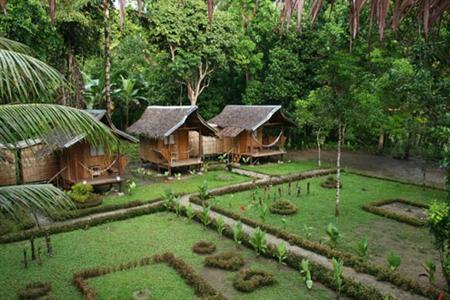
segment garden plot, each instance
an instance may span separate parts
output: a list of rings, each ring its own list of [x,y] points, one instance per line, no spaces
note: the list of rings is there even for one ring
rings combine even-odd
[[[362,205],[378,199],[389,199],[402,198],[426,205],[434,200],[445,201],[445,192],[431,189],[424,189],[420,187],[345,173],[342,177],[343,187],[341,191],[341,213],[336,225],[339,231],[339,237],[336,248],[357,254],[359,245],[366,237],[369,243],[367,259],[380,265],[388,266],[387,257],[391,250],[400,255],[402,262],[398,271],[406,276],[424,282],[428,279],[419,275],[425,273],[422,264],[429,258],[439,266],[439,257],[433,246],[433,240],[427,229],[423,227],[416,227],[381,216],[370,213],[362,209]],[[249,191],[216,197],[214,201],[215,205],[243,216],[247,218],[268,224],[312,240],[322,243],[329,243],[329,237],[326,232],[329,224],[335,224],[335,190],[324,188],[320,186],[327,178],[321,177],[292,183],[279,186],[273,186],[269,190],[262,188]],[[271,204],[280,200],[289,201],[297,207],[297,212],[293,214],[279,215],[270,212]],[[444,286],[441,270],[438,266],[437,279],[438,286]],[[267,208],[259,205],[260,199],[266,204]],[[308,182],[310,187],[310,194],[307,193]]]
[[[317,162],[313,161],[290,161],[288,162],[278,162],[264,164],[248,165],[240,165],[242,169],[260,173],[268,175],[285,175],[303,172],[317,169],[321,169],[317,166]],[[326,166],[321,167],[326,169]]]
[[[404,203],[400,201],[393,201],[393,202],[379,206],[381,208],[393,213],[401,215],[404,215],[410,218],[415,218],[423,221],[426,220],[427,215],[426,210],[426,208],[422,207],[418,207],[410,204]]]
[[[285,299],[332,299],[336,294],[315,281],[311,292],[306,288],[298,271],[279,265],[274,261],[259,257],[252,251],[243,247],[238,250],[232,240],[220,238],[216,232],[206,229],[194,222],[190,223],[186,218],[177,217],[172,213],[159,213],[101,225],[84,230],[77,230],[52,236],[54,257],[43,256],[40,266],[34,260],[26,270],[22,262],[22,250],[29,246],[29,242],[22,242],[0,245],[0,256],[2,260],[0,267],[0,299],[14,299],[17,291],[29,283],[39,281],[52,283],[52,290],[49,295],[61,299],[82,299],[82,294],[72,283],[74,274],[86,269],[115,266],[166,252],[171,252],[190,266],[215,289],[229,299],[276,299],[281,297]],[[168,293],[168,284],[162,284],[155,275],[161,273],[162,279],[170,282],[170,295],[186,295],[182,299],[193,297],[194,291],[178,274],[164,264],[152,264],[146,267],[114,272],[106,275],[88,279],[88,283],[97,289],[100,300],[107,295],[117,294],[121,296],[129,295],[135,291],[148,289],[152,295],[156,296]],[[214,254],[230,251],[239,253],[245,261],[243,268],[267,271],[274,275],[275,284],[259,288],[250,293],[244,293],[236,290],[233,286],[233,281],[238,271],[230,271],[203,266],[206,255],[195,254],[192,250],[195,243],[200,240],[209,241],[217,245]],[[42,239],[36,240],[37,246],[41,245]]]

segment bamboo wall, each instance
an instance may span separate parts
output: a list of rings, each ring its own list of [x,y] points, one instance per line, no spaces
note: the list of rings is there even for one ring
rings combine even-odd
[[[2,161],[0,161],[0,186],[5,185],[11,185],[16,184],[16,176],[15,157],[13,152],[6,150],[0,150],[0,156],[2,159]]]
[[[226,147],[226,149],[230,148],[232,143],[229,139],[221,139],[207,136],[203,136],[202,139],[203,154],[207,156],[219,155],[225,152],[223,147]],[[189,137],[189,142],[191,146],[192,150],[191,154],[197,156],[199,155],[199,136],[198,132],[190,132]]]
[[[48,155],[44,157],[37,157],[36,154],[44,145],[35,145],[37,146],[26,148],[21,151],[22,169],[22,176],[24,183],[36,182],[43,181],[47,181],[53,177],[59,170],[58,162],[56,157],[53,153]]]

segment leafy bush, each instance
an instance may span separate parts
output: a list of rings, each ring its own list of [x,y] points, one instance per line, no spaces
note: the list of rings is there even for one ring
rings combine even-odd
[[[363,240],[358,241],[356,251],[360,257],[366,257],[367,255],[369,243],[368,245],[368,239],[366,238],[361,239]]]
[[[169,189],[166,189],[163,197],[164,201],[164,206],[168,209],[172,208],[174,206],[176,198],[176,196],[173,192],[172,189],[168,188]]]
[[[295,214],[297,211],[297,207],[292,203],[288,201],[284,200],[277,200],[270,205],[270,212],[274,214],[287,215]]]
[[[195,215],[195,210],[194,210],[192,205],[190,202],[189,204],[186,208],[186,215],[188,218],[190,222],[191,222]]]
[[[131,195],[134,190],[135,190],[137,186],[136,182],[132,179],[128,179],[126,185],[126,189],[128,194]]]
[[[266,271],[260,270],[252,270],[248,269],[239,272],[236,276],[233,281],[233,286],[238,290],[244,292],[251,292],[262,286],[267,286],[275,283],[275,280],[272,274]]]
[[[214,243],[207,241],[199,241],[193,245],[193,252],[197,253],[198,254],[209,254],[213,253],[216,249],[216,245]]]
[[[265,222],[265,220],[268,210],[268,206],[263,202],[259,205],[258,206],[258,214],[262,222]]]
[[[209,215],[211,207],[212,206],[204,206],[202,209],[201,213],[200,211],[200,218],[202,223],[205,227],[209,225],[211,223],[211,219]]]
[[[67,193],[72,200],[79,203],[83,203],[87,201],[91,195],[93,191],[93,186],[89,184],[79,183],[72,186],[70,191]]]
[[[241,268],[245,263],[244,259],[243,258],[239,253],[235,252],[224,252],[219,254],[211,256],[207,256],[205,259],[205,266],[218,268],[226,270],[230,270],[235,271]]]
[[[339,231],[337,227],[334,224],[330,223],[327,227],[327,228],[326,232],[329,238],[329,243],[332,248],[336,247],[341,236]]]
[[[399,267],[401,265],[402,259],[399,255],[392,251],[391,250],[388,254],[387,259],[388,264],[391,271],[395,272]]]
[[[267,244],[266,233],[263,231],[258,227],[255,230],[249,241],[259,256],[259,254],[261,254],[265,253],[267,249]]]
[[[202,201],[206,201],[209,197],[208,187],[208,183],[207,180],[205,180],[202,185],[198,186],[198,189],[199,197]]]
[[[302,259],[300,265],[300,273],[303,278],[308,289],[311,289],[313,285],[312,276],[311,278],[311,273],[309,265],[309,261],[306,259]]]

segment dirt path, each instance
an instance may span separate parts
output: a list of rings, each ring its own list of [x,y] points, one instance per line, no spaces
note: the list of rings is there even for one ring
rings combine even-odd
[[[424,181],[420,162],[416,159],[404,160],[396,159],[389,157],[375,155],[363,152],[352,152],[344,151],[342,157],[342,162],[343,166],[368,175],[389,178],[405,182],[422,185]],[[445,189],[444,172],[440,169],[436,163],[430,163],[427,167],[425,179],[425,185]],[[313,160],[317,159],[317,151],[313,149],[309,150],[297,151],[289,151],[285,158],[293,160]],[[336,151],[326,150],[322,152],[322,161],[335,164],[336,158]]]

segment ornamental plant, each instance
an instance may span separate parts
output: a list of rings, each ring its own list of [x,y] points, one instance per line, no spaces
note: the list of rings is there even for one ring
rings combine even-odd
[[[236,243],[238,247],[242,243],[243,233],[244,235],[243,228],[241,221],[239,221],[235,223],[232,228],[233,234],[233,239]]]
[[[329,244],[332,248],[336,247],[341,236],[339,231],[337,227],[334,224],[330,223],[327,227],[327,228],[326,232],[329,238]]]
[[[225,229],[225,222],[222,216],[216,219],[216,228],[218,233],[221,238],[223,234],[223,232]]]
[[[286,243],[281,243],[277,245],[276,249],[276,253],[275,253],[278,260],[278,263],[281,265],[283,261],[287,258],[287,248],[285,244]]]
[[[388,264],[391,271],[394,272],[398,269],[401,264],[402,260],[401,256],[400,256],[396,253],[394,251],[390,251],[388,254],[387,259]]]
[[[204,180],[203,184],[199,186],[198,187],[199,198],[203,201],[206,201],[209,197],[208,187],[208,183],[207,180]]]
[[[300,273],[305,283],[305,284],[309,290],[312,289],[313,283],[312,276],[311,278],[311,273],[309,265],[309,260],[303,258],[300,264]]]
[[[164,199],[164,206],[168,209],[172,208],[173,207],[175,203],[176,197],[172,190],[173,189],[167,188],[165,192],[163,197]]]
[[[260,218],[262,222],[266,222],[265,221],[267,215],[268,209],[268,207],[264,202],[259,205],[258,206],[258,212],[259,218]]]
[[[343,274],[343,261],[342,259],[336,260],[333,256],[332,260],[333,270],[333,277],[336,288],[337,294],[337,299],[339,299],[343,285],[342,272]]]
[[[186,208],[186,215],[190,223],[191,222],[192,222],[193,217],[194,219],[195,214],[195,210],[194,210],[192,205],[190,202],[189,204]]]
[[[89,184],[79,183],[72,186],[70,191],[67,193],[70,198],[74,201],[79,203],[83,203],[87,201],[92,194],[93,190],[93,186]]]
[[[210,204],[209,206],[203,206],[203,207],[200,214],[200,218],[202,223],[205,227],[207,226],[211,223],[211,219],[209,215],[209,213],[211,208]]]
[[[368,239],[366,238],[361,239],[363,240],[358,241],[356,249],[356,251],[360,257],[366,257],[367,255],[369,243],[368,245]]]
[[[131,179],[127,180],[127,182],[126,189],[128,194],[131,195],[134,190],[135,190],[137,186],[136,182],[132,179]]]
[[[178,196],[175,200],[175,204],[174,206],[175,208],[175,212],[177,216],[180,216],[181,214],[182,209],[182,205],[179,197]]]
[[[263,231],[258,227],[257,227],[250,239],[250,243],[253,247],[257,253],[259,255],[266,252],[267,248],[267,244],[266,233]]]

